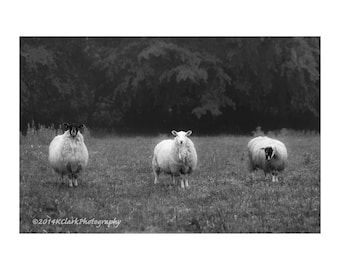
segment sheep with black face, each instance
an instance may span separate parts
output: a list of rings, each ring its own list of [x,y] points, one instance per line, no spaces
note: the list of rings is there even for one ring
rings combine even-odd
[[[249,141],[247,146],[248,150],[249,162],[249,167],[250,171],[253,171],[259,169],[263,170],[266,176],[267,173],[272,173],[272,182],[278,182],[278,172],[283,171],[287,165],[288,155],[286,147],[281,141],[264,136],[259,136]]]
[[[158,182],[158,177],[161,172],[171,175],[172,182],[175,183],[175,177],[180,176],[181,188],[189,187],[188,178],[182,179],[181,175],[187,175],[192,173],[196,169],[197,163],[197,155],[196,150],[192,141],[188,138],[193,132],[190,130],[186,132],[182,131],[177,132],[173,129],[172,134],[176,137],[173,139],[164,140],[157,144],[154,150],[154,155],[152,161],[152,167],[154,174],[155,178],[154,183],[157,184]]]
[[[61,176],[62,181],[65,174],[69,177],[69,186],[74,187],[78,186],[77,178],[87,165],[89,156],[87,148],[84,142],[84,138],[80,131],[84,126],[84,125],[69,124],[65,123],[64,126],[64,134],[56,136],[52,141],[49,146],[49,161],[51,166],[56,173]]]

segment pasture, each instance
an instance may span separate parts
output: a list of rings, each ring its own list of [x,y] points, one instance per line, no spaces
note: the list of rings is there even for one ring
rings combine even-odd
[[[142,232],[155,233],[184,233],[199,232],[212,233],[275,232],[320,232],[320,136],[301,134],[278,136],[287,146],[289,157],[289,164],[285,171],[279,175],[279,183],[272,183],[270,174],[265,180],[263,172],[257,172],[252,178],[247,169],[246,145],[252,136],[223,136],[197,137],[194,132],[192,138],[198,154],[198,168],[189,178],[190,189],[181,190],[172,184],[168,175],[161,174],[159,184],[153,185],[154,176],[152,172],[151,163],[154,145],[168,136],[148,137],[107,137],[103,138],[85,137],[85,142],[89,151],[89,164],[77,188],[68,188],[66,179],[61,183],[48,165],[48,145],[51,138],[33,140],[22,137],[20,143],[20,232],[64,232],[119,233],[123,232],[138,233]],[[58,224],[58,220],[78,221],[84,218],[88,221],[92,219],[99,220],[117,220],[116,226],[104,224]],[[40,220],[40,224],[33,224],[33,219]]]

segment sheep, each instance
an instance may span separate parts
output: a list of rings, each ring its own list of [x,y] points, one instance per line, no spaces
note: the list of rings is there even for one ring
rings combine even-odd
[[[188,138],[192,133],[191,129],[187,132],[183,131],[178,132],[174,130],[171,132],[175,137],[174,139],[170,139],[164,140],[158,143],[154,149],[154,154],[152,160],[152,166],[153,172],[155,177],[154,184],[158,184],[158,177],[161,172],[163,172],[170,175],[173,183],[175,184],[175,177],[180,176],[181,189],[190,187],[189,186],[187,177],[184,182],[180,174],[186,175],[190,174],[196,169],[197,163],[197,155],[196,150],[192,141]]]
[[[263,170],[265,174],[270,173],[272,174],[272,182],[278,182],[278,172],[284,170],[287,164],[288,155],[287,150],[284,144],[278,140],[274,139],[264,136],[259,136],[249,141],[247,146],[248,150],[249,160],[249,168],[251,172],[257,169]]]
[[[64,134],[56,136],[51,142],[49,146],[49,162],[52,168],[57,174],[61,176],[61,180],[63,180],[64,175],[68,175],[69,179],[69,187],[77,187],[78,185],[77,178],[80,172],[87,166],[88,162],[89,154],[82,135],[78,129],[83,129],[84,125],[80,125],[70,124],[65,123],[64,126],[65,130]]]

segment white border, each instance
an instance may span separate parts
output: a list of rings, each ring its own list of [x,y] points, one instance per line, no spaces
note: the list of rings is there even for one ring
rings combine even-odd
[[[334,1],[325,2],[313,1],[254,1],[163,1],[87,1],[62,1],[48,3],[44,1],[7,1],[2,4],[1,29],[1,147],[2,180],[1,211],[1,219],[2,265],[15,269],[38,269],[42,268],[55,269],[76,267],[80,269],[109,267],[119,269],[131,268],[166,269],[183,268],[187,269],[206,268],[215,269],[222,266],[232,269],[336,269],[339,264],[337,247],[339,242],[339,216],[337,194],[340,180],[335,171],[338,165],[339,108],[337,96],[339,89],[338,75],[339,69],[336,64],[339,63],[338,9]],[[144,235],[135,234],[41,235],[31,235],[19,234],[19,163],[19,146],[18,142],[19,116],[19,37],[28,35],[95,36],[167,36],[171,35],[180,36],[261,36],[294,36],[321,36],[321,75],[322,128],[321,132],[322,144],[322,162],[321,177],[322,189],[321,234],[288,234],[274,235],[248,234],[162,235],[158,234]]]

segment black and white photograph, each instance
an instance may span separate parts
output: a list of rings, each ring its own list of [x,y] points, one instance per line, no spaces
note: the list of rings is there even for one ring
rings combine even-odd
[[[183,0],[69,1],[61,0],[56,2],[15,0],[2,3],[0,51],[1,100],[1,211],[2,269],[158,269],[259,269],[263,270],[339,269],[336,244],[340,241],[338,208],[339,174],[339,86],[337,65],[340,61],[338,29],[339,22],[338,7],[335,1],[219,1]]]
[[[294,37],[20,37],[20,233],[320,233],[320,37]]]

